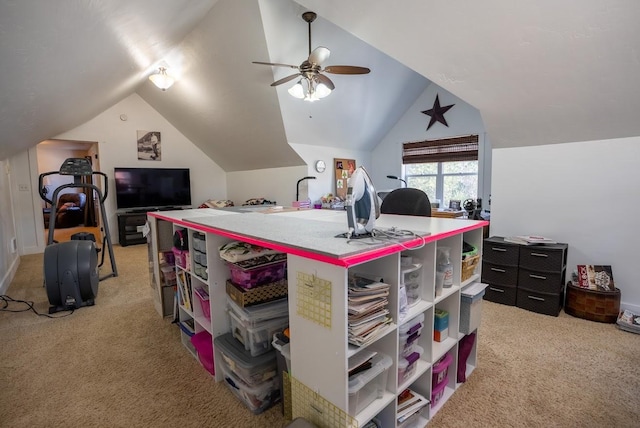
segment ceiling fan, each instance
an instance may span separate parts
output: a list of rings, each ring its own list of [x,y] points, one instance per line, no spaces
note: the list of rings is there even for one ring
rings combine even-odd
[[[323,74],[324,73],[355,75],[369,73],[370,69],[365,67],[344,65],[335,65],[327,66],[323,68],[322,65],[330,56],[330,51],[327,47],[320,46],[311,51],[311,23],[316,19],[317,15],[315,12],[307,11],[302,14],[302,19],[308,23],[308,35],[309,57],[298,66],[288,64],[253,61],[254,64],[268,65],[273,66],[295,68],[298,72],[273,82],[270,86],[277,86],[295,79],[299,77],[299,81],[288,91],[292,96],[310,101],[314,101],[329,95],[335,86],[329,77]]]

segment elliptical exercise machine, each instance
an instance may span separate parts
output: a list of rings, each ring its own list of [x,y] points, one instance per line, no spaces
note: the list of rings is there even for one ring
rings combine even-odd
[[[44,273],[45,285],[50,306],[49,310],[50,314],[60,311],[71,310],[86,306],[94,305],[98,290],[98,284],[101,280],[118,276],[104,204],[108,193],[108,179],[105,173],[92,170],[90,162],[83,158],[67,158],[61,166],[59,171],[46,172],[39,175],[39,193],[41,198],[52,206],[50,217],[47,245],[44,254]],[[101,212],[103,237],[101,250],[96,249],[95,240],[73,240],[59,243],[54,240],[54,234],[58,197],[61,191],[68,188],[81,188],[90,189],[97,193]],[[65,175],[71,175],[75,178],[73,183],[63,184],[55,189],[51,199],[47,198],[46,189],[43,184],[43,178],[52,174]],[[95,184],[83,182],[83,177],[90,177],[94,175],[101,175],[104,187],[104,195]],[[99,277],[99,269],[105,262],[105,247],[108,251],[111,267],[111,273]],[[99,266],[97,260],[99,251],[103,252]]]

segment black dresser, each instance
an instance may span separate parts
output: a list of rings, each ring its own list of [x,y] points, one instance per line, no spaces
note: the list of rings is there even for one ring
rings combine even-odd
[[[484,298],[494,302],[515,306],[535,312],[549,315],[558,316],[563,304],[568,245],[564,243],[527,246],[505,242],[503,237],[491,237],[484,240],[483,249],[482,282],[488,284]]]

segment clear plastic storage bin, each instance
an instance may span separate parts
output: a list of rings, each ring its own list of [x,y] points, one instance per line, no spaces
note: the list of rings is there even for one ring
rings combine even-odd
[[[257,356],[272,350],[272,339],[273,335],[287,327],[289,323],[289,317],[284,317],[276,318],[262,322],[254,327],[247,327],[237,316],[233,311],[229,311],[231,331],[236,339],[242,343],[247,351],[248,349],[252,356]]]
[[[398,386],[404,382],[412,376],[415,372],[417,367],[417,363],[424,351],[422,347],[415,345],[414,352],[404,357],[400,357],[398,360]]]
[[[388,370],[392,364],[392,360],[390,356],[378,353],[373,358],[372,363],[372,367],[349,378],[348,386],[349,396],[349,414],[356,415],[373,402],[374,400],[383,396],[386,389]]]
[[[228,263],[230,269],[231,281],[235,284],[245,288],[251,288],[285,279],[286,265],[286,261],[279,261],[273,263],[250,268],[244,268],[234,263]]]
[[[288,299],[282,299],[275,301],[242,308],[237,305],[231,298],[227,297],[227,307],[229,311],[234,313],[239,320],[247,327],[254,327],[259,326],[262,322],[276,318],[288,316]]]
[[[257,386],[277,375],[277,364],[275,351],[263,354],[255,358],[229,333],[217,337],[214,341],[215,349],[220,359],[221,365],[231,371],[246,384],[250,386]]]
[[[413,306],[421,300],[420,292],[422,271],[422,264],[413,264],[409,266],[403,266],[402,273],[402,278],[405,288],[407,297],[408,305]]]
[[[280,399],[279,378],[275,377],[256,386],[251,386],[246,384],[225,367],[223,366],[224,381],[227,386],[233,393],[239,399],[255,414],[259,414],[268,409]]]

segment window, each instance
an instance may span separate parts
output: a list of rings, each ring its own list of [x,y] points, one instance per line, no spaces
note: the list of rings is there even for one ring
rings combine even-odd
[[[478,135],[468,136],[408,143],[403,143],[403,160],[405,177],[408,187],[416,187],[426,192],[432,202],[438,200],[442,202],[440,207],[448,207],[450,199],[464,201],[465,199],[478,197]]]

